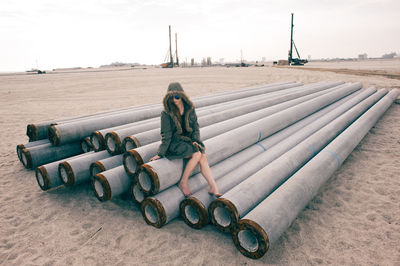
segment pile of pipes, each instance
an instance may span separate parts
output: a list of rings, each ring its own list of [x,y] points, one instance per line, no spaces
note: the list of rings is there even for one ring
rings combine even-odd
[[[206,155],[222,197],[216,198],[208,193],[208,186],[199,169],[195,169],[189,181],[189,188],[193,194],[186,198],[177,185],[187,161],[181,159],[169,160],[165,158],[148,162],[155,155],[160,144],[160,114],[163,108],[161,103],[128,108],[87,116],[63,119],[27,125],[27,134],[31,142],[17,146],[18,157],[25,167],[35,170],[37,182],[43,191],[63,185],[75,186],[90,180],[95,196],[102,202],[124,194],[141,205],[142,215],[147,223],[159,228],[179,216],[191,227],[199,229],[212,222],[220,231],[232,233],[234,243],[241,253],[251,258],[261,258],[268,250],[269,246],[285,231],[327,180],[341,165],[346,158],[399,95],[399,91],[373,88],[362,89],[361,83],[321,82],[305,85],[293,81],[259,86],[194,98],[202,140],[206,147]]]

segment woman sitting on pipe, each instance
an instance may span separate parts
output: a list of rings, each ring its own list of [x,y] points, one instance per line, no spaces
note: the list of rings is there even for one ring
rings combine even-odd
[[[221,196],[212,174],[211,170],[206,157],[204,144],[200,141],[200,135],[196,112],[193,104],[189,98],[185,93],[180,83],[170,83],[166,94],[163,100],[164,109],[161,114],[161,144],[157,154],[149,161],[153,161],[165,157],[168,159],[186,158],[190,160],[187,163],[178,186],[186,197],[190,196],[191,192],[188,185],[188,180],[197,164],[200,163],[201,172],[209,185],[209,193],[217,197]]]

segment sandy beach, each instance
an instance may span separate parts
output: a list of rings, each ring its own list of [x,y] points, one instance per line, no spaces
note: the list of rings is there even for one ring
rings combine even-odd
[[[233,244],[230,234],[223,234],[210,225],[200,230],[191,229],[179,217],[160,229],[147,225],[141,215],[139,206],[121,198],[102,203],[95,197],[90,184],[69,188],[62,187],[45,192],[40,189],[35,178],[34,171],[26,170],[18,160],[15,149],[17,144],[27,143],[28,139],[25,133],[27,124],[59,118],[91,114],[103,111],[151,103],[160,103],[169,83],[179,81],[190,97],[237,89],[259,84],[289,81],[301,82],[305,84],[322,81],[362,82],[364,88],[372,86],[389,89],[400,88],[400,64],[400,60],[369,60],[348,63],[322,62],[309,63],[306,67],[267,67],[229,68],[222,67],[165,69],[157,68],[135,68],[105,71],[69,71],[36,75],[0,75],[0,210],[0,265],[318,265],[400,265],[400,104],[394,104],[371,130],[290,227],[260,260],[252,260],[242,255]],[[356,74],[354,70],[378,72],[382,70],[383,75]],[[320,70],[325,69],[350,69],[339,73]],[[389,78],[387,73],[396,75]]]

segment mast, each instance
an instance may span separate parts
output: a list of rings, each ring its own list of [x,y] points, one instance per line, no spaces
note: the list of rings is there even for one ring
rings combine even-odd
[[[169,24],[169,44],[170,60],[170,64],[172,68],[173,66],[173,59],[172,52],[171,37],[171,27]]]
[[[293,21],[293,13],[291,13],[291,34],[290,47],[288,60],[289,62],[289,66],[292,60],[292,56],[293,42],[293,26],[294,28]]]
[[[175,55],[176,53],[176,65],[179,66],[178,52],[177,43],[177,33],[175,33],[175,38],[176,50]]]

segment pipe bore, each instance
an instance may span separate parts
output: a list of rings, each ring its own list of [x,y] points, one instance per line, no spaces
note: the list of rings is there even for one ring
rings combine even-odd
[[[106,147],[110,154],[114,155],[122,153],[121,152],[121,142],[119,136],[115,132],[111,132],[106,134],[105,139]]]
[[[159,179],[157,174],[152,168],[152,167],[146,164],[142,164],[137,173],[137,182],[141,190],[146,194],[157,194],[159,191],[160,186]]]
[[[40,188],[45,191],[49,189],[51,184],[50,185],[50,180],[49,180],[47,171],[46,171],[45,167],[41,166],[35,169],[35,174],[37,182]]]
[[[130,189],[131,198],[135,201],[135,202],[140,203],[145,199],[145,194],[140,189],[139,185],[136,183],[132,183]]]
[[[232,235],[233,241],[235,245],[242,254],[248,257],[253,259],[257,259],[265,255],[269,248],[269,240],[268,236],[264,230],[255,221],[244,219],[239,222],[237,228],[233,229]]]
[[[103,202],[104,201],[110,200],[112,195],[110,185],[108,181],[103,174],[97,174],[93,176],[92,181],[92,187],[95,193],[95,195],[99,200]]]
[[[166,214],[164,209],[162,205],[157,199],[148,197],[149,198],[144,199],[142,203],[141,204],[141,210],[144,220],[145,218],[146,223],[153,226],[157,228],[161,228],[166,222]]]
[[[71,186],[74,185],[75,181],[75,177],[72,168],[69,163],[65,161],[65,162],[60,163],[58,168],[59,174],[63,183],[67,186]]]
[[[130,150],[126,151],[123,157],[123,164],[126,172],[130,175],[135,175],[135,173],[139,170],[138,168],[144,163],[143,160],[139,154],[134,150]]]
[[[95,162],[90,165],[90,170],[89,168],[90,174],[92,177],[99,173],[106,171],[105,167],[104,166],[101,162],[97,161]]]
[[[22,162],[24,166],[25,167],[29,169],[33,168],[32,167],[32,158],[30,153],[29,150],[25,149],[23,149],[22,151],[21,149],[21,154]]]
[[[92,151],[93,149],[92,145],[89,139],[90,138],[85,138],[81,140],[81,146],[82,150],[84,153]]]
[[[134,149],[141,146],[138,140],[133,136],[129,136],[125,138],[124,137],[123,143],[124,144],[122,144],[126,152],[127,151]]]
[[[211,203],[209,207],[209,211],[210,219],[217,229],[224,232],[231,232],[238,222],[239,218],[238,212],[235,206],[228,200],[224,198],[218,198]]]
[[[180,212],[181,216],[186,224],[193,228],[198,229],[200,229],[209,223],[209,219],[207,210],[201,201],[194,197],[190,197],[185,199],[180,203]]]
[[[105,149],[105,141],[103,136],[99,131],[95,131],[91,134],[90,138],[92,145],[94,151],[100,151]]]

